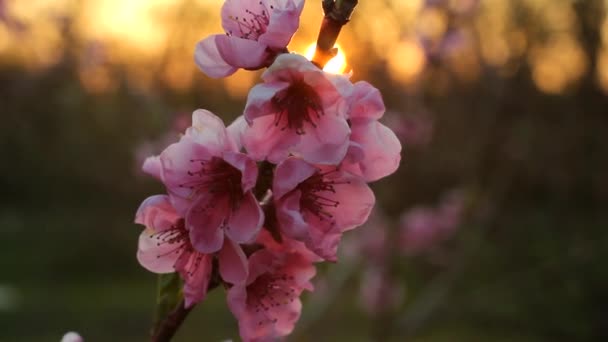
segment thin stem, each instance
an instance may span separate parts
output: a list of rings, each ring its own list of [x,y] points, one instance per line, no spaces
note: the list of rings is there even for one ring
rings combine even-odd
[[[358,3],[358,0],[323,0],[322,4],[325,15],[319,32],[315,54],[313,58],[313,63],[322,68],[326,65],[328,61],[336,55],[337,51],[334,47],[342,27],[349,21],[353,11]]]
[[[169,314],[162,322],[152,337],[151,342],[169,342],[173,337],[183,322],[190,312],[192,308],[186,308],[183,298],[174,311]]]

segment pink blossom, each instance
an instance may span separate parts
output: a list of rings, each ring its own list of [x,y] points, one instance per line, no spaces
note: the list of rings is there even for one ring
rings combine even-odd
[[[267,232],[263,232],[260,236],[259,242],[266,248],[254,252],[249,259],[249,274],[247,280],[232,287],[228,292],[227,298],[229,308],[238,320],[240,334],[244,342],[274,341],[291,333],[300,315],[302,305],[299,298],[303,290],[313,291],[313,286],[310,281],[316,272],[311,254],[298,243],[285,240],[281,245],[274,242]]]
[[[402,143],[411,147],[414,146],[426,146],[431,142],[433,137],[434,123],[430,116],[426,111],[422,110],[414,115],[406,115],[396,112],[387,113],[385,117],[385,122],[395,133]]]
[[[337,246],[343,232],[354,228],[364,223],[367,219],[375,203],[375,198],[373,193],[366,183],[360,178],[334,167],[315,166],[297,158],[292,157],[279,164],[276,169],[273,184],[273,194],[275,201],[277,218],[282,233],[291,238],[304,242],[308,248],[323,258],[332,261],[336,261]]]
[[[369,262],[380,264],[384,263],[390,248],[390,243],[388,235],[389,226],[382,212],[375,207],[369,217],[366,223],[359,229],[355,233],[353,237],[355,240],[355,252]]]
[[[138,209],[135,222],[148,227],[140,234],[137,258],[143,267],[154,273],[169,273],[178,272],[184,281],[184,290],[185,306],[189,307],[201,301],[205,298],[211,275],[213,255],[201,253],[194,249],[185,226],[183,220],[172,205],[168,196],[164,195],[158,195],[147,198]],[[245,255],[239,246],[227,238],[218,254],[220,273],[225,282],[236,283],[243,281],[246,277],[247,271],[247,263]]]
[[[432,248],[436,243],[439,237],[439,231],[437,228],[438,221],[435,210],[431,208],[420,207],[416,207],[404,213],[401,219],[401,231],[400,242],[404,253],[408,255],[413,255],[420,254]]]
[[[263,222],[263,213],[251,190],[255,185],[257,177],[257,166],[253,160],[238,151],[237,143],[231,138],[222,121],[209,111],[198,110],[193,113],[193,125],[187,129],[180,141],[171,145],[161,153],[160,158],[149,158],[144,165],[144,170],[161,179],[166,186],[173,205],[181,216],[185,218],[185,224],[194,248],[201,253],[211,253],[219,251],[224,244],[224,235],[236,243],[245,243],[253,241]]]
[[[249,94],[244,115],[251,127],[244,134],[243,140],[246,150],[257,160],[266,159],[274,163],[279,163],[291,154],[298,156],[309,162],[319,164],[339,164],[346,154],[350,132],[345,116],[346,104],[343,92],[339,91],[333,80],[335,76],[325,73],[303,57],[295,54],[283,54],[277,58],[270,68],[262,75],[263,83],[254,87]]]
[[[377,268],[367,268],[363,274],[360,286],[360,304],[367,313],[372,315],[386,312],[397,309],[403,301],[404,297],[404,290],[403,285],[392,279],[384,268]]]
[[[393,131],[389,128],[377,121],[385,113],[385,107],[380,92],[366,81],[361,81],[354,84],[352,95],[349,98],[349,105],[348,118],[352,131],[348,153],[344,162],[344,169],[363,178],[369,182],[388,176],[397,170],[401,159],[401,144]]]
[[[84,340],[78,333],[74,332],[68,332],[62,337],[61,342],[84,342]]]
[[[195,61],[199,68],[210,77],[218,78],[230,75],[240,68],[252,70],[259,69],[270,65],[277,54],[286,52],[286,47],[299,25],[299,18],[303,8],[304,0],[226,0],[221,11],[222,25],[227,34],[217,34],[208,37],[198,43],[195,52]]]
[[[438,208],[418,207],[413,208],[403,213],[401,220],[400,244],[404,253],[408,255],[415,255],[424,253],[434,248],[440,243],[447,240],[452,237],[461,222],[464,209],[464,197],[462,193],[457,191],[452,191],[442,198]]]

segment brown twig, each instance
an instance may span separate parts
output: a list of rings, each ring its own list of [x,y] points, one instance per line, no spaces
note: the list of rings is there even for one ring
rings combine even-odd
[[[315,54],[313,58],[313,62],[322,69],[330,59],[336,56],[337,51],[334,47],[342,27],[349,22],[351,16],[354,9],[358,3],[358,0],[323,0],[322,4],[325,15],[319,32]]]
[[[191,312],[192,307],[186,309],[184,300],[182,300],[176,308],[176,309],[169,314],[162,322],[158,329],[152,337],[151,342],[167,342],[171,340],[187,316]]]

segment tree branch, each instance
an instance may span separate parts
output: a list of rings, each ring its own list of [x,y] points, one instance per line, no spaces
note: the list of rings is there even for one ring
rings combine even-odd
[[[323,0],[322,5],[325,15],[319,32],[315,54],[313,58],[313,63],[322,68],[326,65],[328,61],[336,55],[338,51],[334,47],[342,27],[349,22],[351,16],[354,9],[358,3],[358,0]]]

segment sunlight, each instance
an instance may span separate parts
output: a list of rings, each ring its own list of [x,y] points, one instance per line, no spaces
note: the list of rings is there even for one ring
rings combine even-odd
[[[337,43],[334,47],[338,49],[338,54],[327,63],[323,69],[324,71],[335,74],[341,74],[346,71],[347,65],[346,57],[342,49]],[[307,59],[312,60],[315,52],[316,47],[316,43],[311,43],[306,50],[305,55]]]

